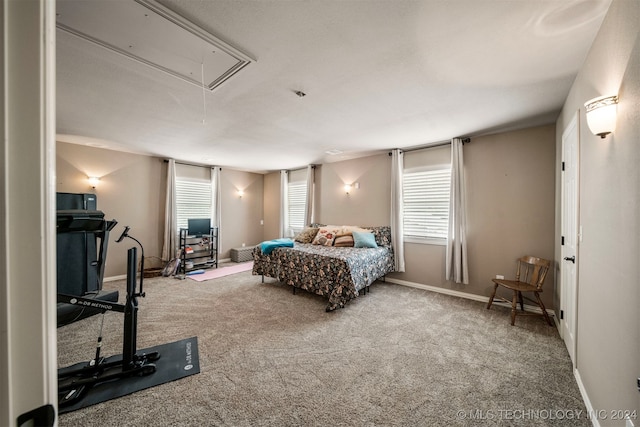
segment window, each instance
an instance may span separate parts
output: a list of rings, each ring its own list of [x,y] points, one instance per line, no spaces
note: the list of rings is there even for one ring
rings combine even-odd
[[[448,225],[451,169],[449,164],[424,168],[405,170],[403,176],[403,202],[404,236],[406,241],[422,243],[432,240],[442,243],[446,242],[448,231]]]
[[[305,225],[305,211],[307,191],[307,169],[299,169],[288,171],[287,175],[286,202],[286,208],[284,213],[286,216],[285,224],[286,228],[284,231],[285,237],[290,237],[297,233],[302,231]]]
[[[211,198],[212,196],[211,183],[207,181],[176,177],[176,205],[177,225],[178,229],[188,227],[188,218],[211,218],[212,214],[212,205]]]
[[[302,231],[305,225],[305,211],[306,199],[307,185],[306,181],[288,182],[288,222],[290,230],[294,233]]]

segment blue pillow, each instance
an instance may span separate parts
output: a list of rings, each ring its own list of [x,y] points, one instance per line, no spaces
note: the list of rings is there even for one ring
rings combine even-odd
[[[358,232],[354,231],[353,234],[354,243],[354,247],[359,248],[376,248],[378,247],[376,243],[374,234],[369,232]]]

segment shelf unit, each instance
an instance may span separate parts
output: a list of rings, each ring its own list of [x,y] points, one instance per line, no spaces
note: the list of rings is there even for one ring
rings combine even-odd
[[[181,228],[179,234],[179,247],[181,259],[180,267],[180,271],[183,275],[192,270],[218,267],[218,258],[217,249],[218,231],[218,227],[211,227],[208,235],[196,236],[189,235],[187,228]]]

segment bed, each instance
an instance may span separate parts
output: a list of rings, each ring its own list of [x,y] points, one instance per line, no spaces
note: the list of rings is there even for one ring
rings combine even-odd
[[[390,227],[357,227],[342,226],[333,229],[335,238],[333,242],[327,242],[317,234],[311,242],[297,238],[292,247],[275,247],[268,253],[264,253],[260,244],[253,251],[254,261],[252,274],[270,277],[288,285],[304,290],[327,297],[329,302],[325,310],[329,311],[344,307],[347,302],[366,291],[373,282],[394,270],[394,263]],[[333,246],[340,241],[341,237],[349,233],[351,229],[357,229],[372,234],[375,241],[375,247]],[[316,227],[321,230],[332,226]]]

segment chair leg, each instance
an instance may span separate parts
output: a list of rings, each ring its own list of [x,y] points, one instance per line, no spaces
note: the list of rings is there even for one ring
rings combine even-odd
[[[542,313],[545,319],[550,326],[554,325],[552,320],[551,320],[541,299],[538,292],[534,292],[534,294],[539,305],[542,311]]]
[[[522,292],[518,291],[518,295],[520,304],[521,310],[524,311],[523,299]]]
[[[518,292],[514,290],[513,300],[512,301],[511,319],[511,323],[512,327],[515,323],[515,320],[517,312]]]
[[[498,288],[498,284],[496,283],[494,287],[493,293],[492,293],[487,306],[487,309],[490,309],[491,306],[493,301],[496,294],[497,288]]]

